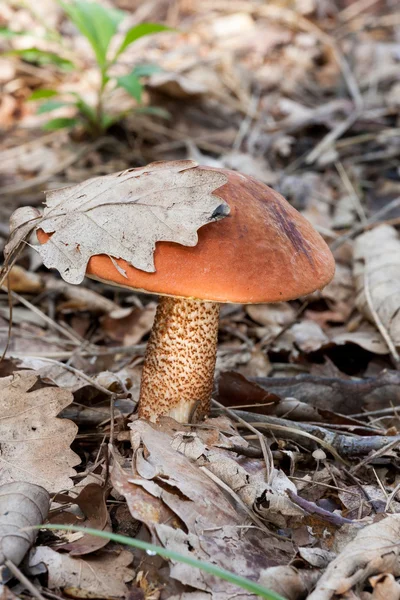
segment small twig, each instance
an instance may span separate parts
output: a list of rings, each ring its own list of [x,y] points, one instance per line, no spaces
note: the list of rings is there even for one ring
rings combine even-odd
[[[305,160],[306,164],[311,164],[315,162],[321,155],[327,149],[352,126],[359,117],[359,112],[354,110],[345,120],[340,123],[325,136],[315,147],[308,155]]]
[[[393,500],[399,491],[400,489],[400,482],[399,482],[389,496],[385,507],[385,512],[389,512],[390,505]]]
[[[379,219],[392,210],[400,206],[400,198],[398,197],[378,211],[365,222],[357,225],[348,232],[334,240],[330,246],[332,253],[336,250],[347,241],[351,239],[360,233],[365,230],[370,226],[380,220]]]
[[[286,492],[291,500],[298,506],[303,509],[306,513],[317,516],[322,520],[330,523],[338,527],[342,526],[349,523],[354,523],[354,521],[346,518],[334,513],[328,511],[294,493],[291,489],[287,488]]]
[[[266,533],[271,536],[270,530],[266,526],[257,516],[243,501],[229,486],[208,469],[203,466],[199,466],[200,470],[204,472],[210,479],[230,495],[239,505],[246,513],[251,520]]]
[[[272,479],[274,466],[274,461],[272,453],[268,445],[266,444],[264,435],[259,432],[254,426],[247,422],[241,417],[232,410],[226,407],[217,401],[213,399],[212,404],[228,414],[232,418],[254,433],[257,437],[259,441],[262,451],[267,471],[267,482],[270,483]]]
[[[1,290],[6,293],[9,293],[22,304],[33,312],[37,315],[41,317],[48,325],[66,337],[70,340],[76,345],[80,345],[86,341],[81,338],[76,334],[72,333],[49,317],[42,311],[34,305],[19,294],[11,290],[9,291],[7,287],[3,286],[0,286]]]
[[[380,0],[356,0],[350,4],[338,14],[338,19],[343,23],[351,20],[358,16],[360,13],[366,10],[375,4]]]
[[[353,203],[357,212],[359,219],[363,224],[367,220],[365,212],[358,195],[346,171],[341,162],[335,162],[335,166],[342,180],[343,184]]]
[[[226,451],[236,452],[236,454],[245,456],[251,458],[262,458],[263,456],[261,449],[249,445],[248,447],[237,445],[239,444],[234,444],[228,447],[227,445],[216,446],[221,448]]]
[[[116,394],[96,382],[83,372],[67,364],[51,359],[42,357],[41,360],[61,367],[71,372],[79,378],[80,378],[87,382],[99,391],[109,396],[116,396]]]
[[[342,488],[335,485],[331,485],[326,483],[314,480],[310,481],[306,481],[304,478],[293,476],[289,476],[287,477],[291,480],[298,481],[304,483],[308,483],[312,486],[310,487],[319,486],[324,487],[338,491],[344,492],[350,495],[356,496],[358,499],[360,496],[360,494],[356,492],[349,491],[348,489]]]
[[[262,423],[254,422],[252,423],[246,423],[263,429],[269,429],[273,431],[278,431],[295,434],[312,440],[323,447],[327,450],[339,461],[347,465],[347,463],[338,453],[331,444],[323,440],[312,434],[297,427],[293,427],[275,423]]]
[[[369,464],[374,460],[382,456],[386,453],[400,445],[400,440],[398,435],[393,440],[381,448],[377,450],[372,453],[359,463],[351,469],[352,474],[358,471],[365,466]]]
[[[20,570],[13,562],[7,559],[4,563],[9,570],[20,582],[22,584],[26,587],[33,596],[39,600],[45,600],[38,590],[33,584]]]

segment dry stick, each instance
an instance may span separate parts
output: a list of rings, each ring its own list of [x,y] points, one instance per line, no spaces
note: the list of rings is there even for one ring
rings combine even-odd
[[[393,500],[400,489],[400,482],[399,482],[389,496],[385,507],[385,512],[389,512],[390,505]]]
[[[349,194],[351,198],[360,220],[363,224],[367,220],[365,212],[358,195],[342,163],[339,161],[334,164],[340,176],[348,194]]]
[[[61,367],[71,372],[79,378],[80,378],[87,382],[99,391],[109,396],[114,397],[117,395],[113,392],[112,392],[98,383],[94,381],[87,375],[83,372],[67,364],[54,360],[46,358],[41,358],[41,360]]]
[[[346,518],[334,513],[332,513],[316,505],[315,503],[308,501],[294,493],[289,487],[286,492],[291,500],[295,504],[311,515],[315,515],[321,519],[330,523],[336,526],[340,527],[345,524],[354,523],[354,521]]]
[[[370,504],[371,508],[375,514],[377,514],[377,510],[375,506],[374,502],[367,491],[363,486],[359,480],[348,470],[347,469],[343,469],[343,470],[346,475],[354,484],[361,492],[367,502]]]
[[[395,368],[398,369],[400,365],[400,357],[392,340],[386,328],[382,322],[378,314],[373,305],[372,297],[370,292],[368,272],[368,265],[365,261],[364,276],[364,290],[367,303],[369,309],[373,318],[374,322],[385,341],[388,347],[394,363]]]
[[[94,347],[90,350],[79,350],[79,356],[83,357],[104,356],[119,354],[131,354],[135,353],[140,356],[144,355],[146,344],[136,344],[138,345],[124,346],[118,346],[110,348],[102,346]],[[71,358],[71,352],[63,351],[57,352],[47,352],[37,353],[34,355],[22,353],[12,353],[13,357],[21,359],[28,358],[39,358],[60,359],[62,360]]]
[[[377,435],[365,436],[360,437],[334,433],[323,427],[319,426],[312,426],[306,423],[299,422],[293,423],[284,419],[265,415],[261,415],[244,411],[235,411],[246,421],[257,427],[275,429],[285,434],[285,438],[292,439],[294,434],[296,437],[305,438],[314,441],[325,447],[336,456],[339,456],[340,461],[347,465],[347,461],[340,457],[339,452],[345,456],[354,457],[368,454],[372,452],[380,452],[382,448],[386,448],[388,443],[400,443],[400,435],[392,436]],[[314,450],[314,445],[307,444],[309,450],[311,446]],[[297,438],[296,443],[300,443]]]
[[[397,418],[399,418],[399,414],[400,407],[398,406],[392,406],[392,407],[380,409],[373,411],[368,411],[361,413],[347,415],[352,418],[372,417],[376,416],[383,417],[387,415],[391,415],[395,414]]]
[[[333,252],[339,248],[342,244],[351,239],[366,229],[377,221],[387,213],[396,208],[400,207],[400,196],[392,201],[384,207],[378,211],[372,216],[364,223],[359,224],[353,228],[347,233],[341,236],[334,241],[330,246],[331,251]]]
[[[274,462],[272,453],[269,447],[265,441],[264,435],[259,432],[254,426],[247,422],[233,411],[223,405],[217,401],[213,399],[212,404],[228,414],[232,418],[254,433],[257,437],[259,441],[262,451],[267,471],[267,482],[271,484],[274,466]]]
[[[256,427],[274,430],[279,431],[284,431],[288,433],[293,433],[300,436],[305,437],[312,440],[322,446],[326,449],[339,461],[345,464],[348,464],[338,453],[331,444],[306,431],[302,430],[298,428],[274,423],[264,423],[254,422],[249,424]]]
[[[306,164],[311,164],[315,162],[320,156],[329,146],[346,132],[354,123],[360,115],[360,111],[356,110],[347,117],[344,121],[340,123],[325,136],[314,148],[311,152],[307,155],[305,160]]]
[[[338,19],[343,23],[351,20],[357,16],[362,12],[366,10],[378,2],[380,0],[357,0],[351,4],[341,11],[338,15]]]
[[[70,340],[76,345],[80,345],[85,342],[79,335],[73,334],[68,330],[54,321],[54,320],[49,317],[42,311],[27,300],[22,296],[14,291],[10,291],[11,295],[21,303],[43,319],[49,326],[56,330]],[[0,286],[0,289],[6,293],[10,293],[9,292],[8,288],[4,286]]]
[[[257,516],[243,501],[229,486],[208,469],[203,466],[199,466],[200,470],[204,472],[208,477],[231,496],[246,513],[252,521],[262,529],[264,533],[271,534],[271,533],[266,526]]]
[[[20,582],[22,584],[26,587],[33,596],[39,600],[45,600],[44,598],[33,584],[20,570],[13,562],[7,559],[4,563],[9,570]]]
[[[352,474],[353,474],[376,459],[382,456],[387,452],[393,449],[397,446],[400,446],[400,440],[398,435],[396,438],[378,450],[377,450],[367,457],[362,461],[356,465],[351,469]]]
[[[335,491],[339,491],[347,493],[347,494],[355,496],[359,498],[360,494],[359,493],[350,491],[347,489],[336,486],[313,480],[311,481],[305,480],[304,478],[293,476],[289,476],[287,477],[291,480],[298,481],[304,483],[308,483],[312,486],[310,487],[319,486],[324,487],[335,490]]]

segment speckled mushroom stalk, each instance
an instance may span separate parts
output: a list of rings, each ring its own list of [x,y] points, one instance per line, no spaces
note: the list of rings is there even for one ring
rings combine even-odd
[[[170,416],[179,422],[197,421],[209,413],[216,358],[219,311],[219,303],[207,302],[183,298],[161,297],[159,302],[153,327],[147,347],[142,376],[139,405],[139,416],[155,422],[160,415]]]

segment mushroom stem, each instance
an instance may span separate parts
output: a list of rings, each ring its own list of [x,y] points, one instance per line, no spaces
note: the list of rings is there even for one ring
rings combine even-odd
[[[160,415],[169,416],[180,422],[202,419],[209,411],[213,384],[217,345],[219,304],[214,302],[204,302],[190,299],[167,297],[161,297],[158,306],[150,338],[147,347],[142,376],[139,403],[139,416],[155,422]]]

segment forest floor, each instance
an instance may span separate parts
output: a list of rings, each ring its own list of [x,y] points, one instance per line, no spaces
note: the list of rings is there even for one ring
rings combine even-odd
[[[272,186],[312,223],[329,245],[336,260],[336,277],[321,291],[288,303],[248,305],[224,304],[221,309],[214,400],[211,416],[201,424],[180,424],[166,417],[154,425],[136,417],[143,357],[156,310],[156,297],[87,279],[79,286],[70,285],[43,267],[32,236],[3,285],[0,300],[0,365],[1,447],[0,492],[13,507],[16,489],[3,487],[14,481],[29,504],[39,484],[52,495],[49,523],[84,526],[128,536],[226,570],[261,586],[260,598],[396,600],[400,599],[400,235],[400,10],[392,0],[343,1],[171,0],[116,0],[111,6],[127,12],[114,42],[117,48],[128,28],[144,23],[161,23],[172,29],[138,39],[113,66],[117,78],[144,64],[139,87],[128,93],[122,85],[103,97],[100,108],[114,123],[100,131],[91,130],[75,103],[43,106],[50,98],[78,93],[88,106],[95,106],[99,87],[99,69],[89,45],[54,0],[37,0],[32,4],[9,0],[0,6],[0,86],[0,245],[8,240],[10,215],[19,207],[43,208],[44,192],[156,161],[191,159],[200,164],[237,170]],[[41,530],[24,562],[2,589],[2,598],[125,598],[129,600],[243,600],[257,597],[257,591],[181,562],[89,534]],[[18,524],[43,522],[28,519],[22,502]],[[11,531],[5,523],[1,544]]]

